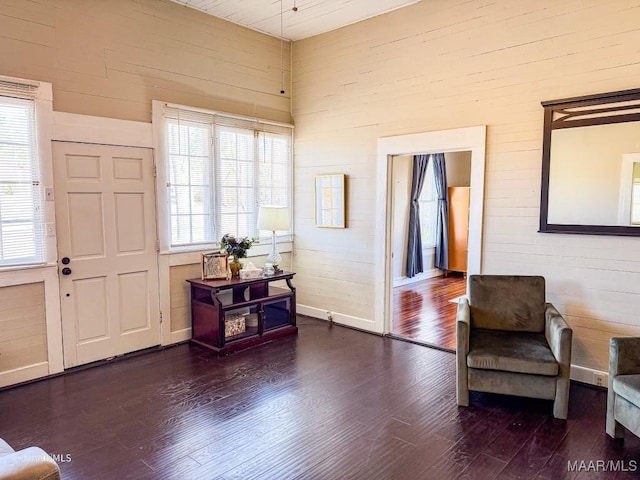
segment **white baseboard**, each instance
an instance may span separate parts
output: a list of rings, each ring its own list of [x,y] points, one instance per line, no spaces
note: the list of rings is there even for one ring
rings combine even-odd
[[[608,383],[608,372],[601,371],[584,367],[573,365],[571,365],[570,378],[573,380],[578,381],[582,383],[594,385],[603,387],[607,389]],[[602,385],[598,385],[596,381],[596,376],[600,376],[603,380]]]
[[[357,317],[342,314],[324,309],[297,304],[297,313],[311,317],[321,319],[327,321],[330,314],[333,322],[339,324],[375,333],[382,333],[375,330],[373,321]],[[608,384],[608,373],[606,372],[579,366],[571,365],[570,376],[571,379],[579,382],[596,386],[607,388]],[[602,385],[598,385],[596,381],[596,376],[602,377]]]
[[[393,287],[396,287],[418,282],[431,278],[443,275],[442,270],[434,268],[425,272],[423,272],[413,277],[399,277],[393,279]]]
[[[43,377],[49,375],[49,362],[42,362],[40,363],[18,368],[0,373],[0,387],[3,387]]]
[[[297,304],[296,307],[297,313],[315,318],[325,320],[329,320],[329,316],[334,323],[376,333],[383,333],[376,330],[374,320],[357,317],[315,307],[313,307],[301,304]]]

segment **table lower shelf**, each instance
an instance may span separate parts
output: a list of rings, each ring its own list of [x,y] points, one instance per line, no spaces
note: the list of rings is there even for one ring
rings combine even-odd
[[[261,336],[256,333],[252,335],[244,333],[226,339],[224,347],[218,347],[196,339],[191,339],[191,342],[216,352],[220,355],[224,355],[239,350],[262,344],[281,337],[298,333],[298,326],[290,325],[286,325],[281,327],[272,329],[264,332]]]

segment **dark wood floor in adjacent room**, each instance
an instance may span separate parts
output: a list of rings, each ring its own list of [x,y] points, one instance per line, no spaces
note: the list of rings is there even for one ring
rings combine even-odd
[[[0,435],[17,449],[37,444],[53,455],[69,455],[72,461],[61,464],[64,479],[199,479],[240,480],[429,479],[551,479],[634,478],[631,473],[600,474],[568,471],[567,462],[640,459],[640,441],[628,433],[624,441],[614,441],[605,435],[605,391],[573,383],[568,422],[553,420],[551,402],[519,399],[504,396],[473,394],[471,408],[457,408],[455,400],[455,356],[450,353],[373,335],[306,318],[299,319],[300,334],[221,358],[192,345],[182,345],[0,392]]]
[[[455,351],[456,340],[455,323],[457,304],[450,301],[466,293],[466,278],[460,275],[449,275],[436,277],[397,287],[393,289],[393,302],[392,333],[397,336],[440,348]]]

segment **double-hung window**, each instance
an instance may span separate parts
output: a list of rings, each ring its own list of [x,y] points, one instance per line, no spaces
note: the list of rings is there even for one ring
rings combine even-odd
[[[44,237],[40,169],[36,123],[36,99],[38,86],[0,79],[0,266],[9,266],[45,263],[45,241]]]
[[[163,250],[194,249],[208,248],[218,242],[226,234],[267,239],[270,233],[257,231],[257,216],[260,205],[290,207],[292,178],[292,126],[242,118],[214,112],[208,112],[154,102],[154,118],[159,107],[162,120],[160,149],[165,151],[165,177],[160,187],[165,189],[168,216],[163,242]],[[282,238],[290,239],[290,232],[279,232]]]

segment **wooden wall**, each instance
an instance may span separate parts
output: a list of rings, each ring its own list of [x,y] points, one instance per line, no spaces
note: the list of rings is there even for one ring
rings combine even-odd
[[[0,74],[49,82],[53,85],[53,107],[55,111],[146,122],[151,122],[151,101],[155,99],[283,122],[291,122],[290,95],[290,45],[285,43],[282,58],[279,40],[165,0],[0,0]],[[17,328],[15,315],[27,315],[9,302],[0,309],[0,386],[59,371],[62,367],[61,355],[55,369],[39,368],[20,375],[3,375],[4,369],[11,369],[28,361],[34,364],[47,360],[47,338],[41,325],[35,323],[35,317]],[[171,312],[170,324],[179,332],[188,322],[188,298],[185,304],[184,288],[174,274],[170,281],[181,286],[165,296],[170,298]],[[128,139],[118,140],[108,128],[103,133],[86,138],[78,138],[95,130],[82,128],[75,130],[65,124],[65,133],[74,132],[67,140],[100,142],[99,138],[108,138],[107,143],[126,143]],[[21,286],[0,288],[16,301],[24,298]],[[56,287],[45,295],[57,298],[57,281],[49,279],[49,268],[44,268],[49,284]],[[62,350],[57,338],[49,334],[49,354],[53,343]],[[32,276],[20,275],[15,282],[32,283]],[[281,67],[284,67],[285,94],[281,95]],[[52,311],[46,311],[47,318],[57,318]],[[4,277],[12,277],[14,272],[5,272]],[[30,309],[39,308],[34,301]],[[185,271],[185,278],[194,275]],[[19,271],[33,272],[39,269]]]
[[[189,283],[185,280],[200,277],[201,273],[201,269],[199,264],[189,264],[187,265],[174,266],[170,268],[170,285],[171,299],[170,304],[171,308],[170,313],[170,328],[172,332],[176,332],[186,329],[191,328],[190,307],[190,288]]]
[[[508,1],[430,0],[294,44],[293,114],[296,122],[295,195],[296,250],[294,256],[299,303],[360,318],[373,318],[374,262],[376,143],[378,137],[487,124],[488,128],[483,260],[485,273],[529,273],[547,276],[549,297],[565,313],[575,332],[574,364],[605,370],[608,340],[612,334],[640,334],[640,241],[630,238],[538,234],[542,124],[541,100],[637,87],[640,70],[640,3],[636,0]],[[289,92],[280,96],[280,41],[164,0],[0,0],[0,74],[36,79],[53,83],[54,110],[150,122],[151,98],[282,121],[291,121]],[[313,228],[313,175],[339,172],[348,174],[348,228],[343,230]],[[289,77],[289,48],[285,48],[286,85]]]
[[[40,282],[15,286],[0,287],[0,374],[13,370],[48,361],[47,348],[47,340],[45,314],[45,302],[44,283]]]
[[[540,274],[546,276],[548,296],[566,316],[574,331],[574,364],[606,371],[610,335],[640,334],[640,238],[537,234],[539,213],[543,114],[540,101],[594,93],[640,87],[640,2],[585,0],[495,1],[431,0],[294,44],[294,116],[296,125],[295,192],[296,252],[294,266],[298,273],[299,303],[372,320],[374,300],[374,264],[376,142],[379,137],[480,125],[488,125],[483,258],[484,273]],[[315,229],[313,225],[313,175],[344,171],[349,177],[348,228],[344,230]]]
[[[54,110],[59,111],[150,122],[151,118],[151,100],[155,99],[286,122],[291,122],[289,91],[290,49],[287,43],[284,49],[285,95],[281,95],[281,41],[166,0],[0,0],[0,74],[51,82],[53,86]]]

